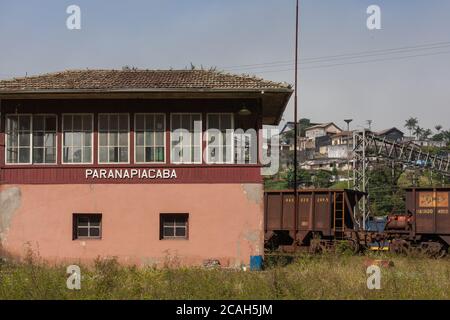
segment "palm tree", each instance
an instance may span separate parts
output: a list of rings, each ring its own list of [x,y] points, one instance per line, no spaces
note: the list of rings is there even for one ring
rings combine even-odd
[[[410,136],[412,136],[412,131],[417,127],[418,123],[418,119],[413,117],[410,117],[409,119],[405,121],[405,126],[410,132]]]
[[[424,131],[424,129],[418,126],[417,126],[414,128],[414,132],[413,132],[416,137],[417,140],[421,140],[420,139]]]
[[[443,125],[436,125],[435,128],[438,134],[440,132],[443,127],[441,126]]]

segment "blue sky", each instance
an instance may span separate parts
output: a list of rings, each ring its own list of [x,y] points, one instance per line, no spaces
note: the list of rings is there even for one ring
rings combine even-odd
[[[80,68],[120,68],[125,65],[147,68],[184,68],[192,63],[208,67],[213,66],[235,73],[253,74],[270,80],[294,82],[293,65],[295,0],[133,0],[125,1],[103,0],[42,0],[38,1],[2,0],[0,4],[0,78],[4,79],[17,76]],[[354,126],[364,125],[366,119],[372,119],[375,130],[395,126],[403,129],[404,120],[410,116],[419,117],[422,126],[431,128],[438,124],[450,128],[450,47],[416,48],[421,45],[450,42],[450,1],[434,0],[301,0],[301,23],[300,56],[303,61],[299,79],[299,115],[317,122],[334,121],[341,126],[344,118],[354,118]],[[82,30],[72,32],[66,28],[66,7],[72,4],[80,5],[82,13]],[[366,27],[366,8],[372,4],[380,5],[382,15],[382,30],[369,31]],[[396,54],[371,56],[370,52],[403,47],[416,47]],[[329,58],[336,55],[360,53],[365,52],[364,57],[347,59]],[[292,120],[292,100],[283,118]],[[310,59],[327,57],[317,63]]]

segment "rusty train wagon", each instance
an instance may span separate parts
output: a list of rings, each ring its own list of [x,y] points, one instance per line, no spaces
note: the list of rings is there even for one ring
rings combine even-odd
[[[294,214],[295,201],[293,190],[271,191],[265,191],[265,240],[266,248],[270,249],[283,248],[297,248],[303,246],[311,246],[318,240],[321,246],[326,242],[331,242],[336,239],[352,239],[356,246],[359,246],[358,234],[356,230],[353,211],[358,201],[363,197],[364,193],[352,190],[342,189],[306,189],[297,191],[298,201],[298,213]]]
[[[450,245],[450,211],[449,202],[450,188],[410,188],[406,189],[406,214],[389,216],[386,225],[385,232],[391,241],[392,250],[399,251],[409,250],[414,247],[420,249],[424,252],[433,255],[443,255]]]

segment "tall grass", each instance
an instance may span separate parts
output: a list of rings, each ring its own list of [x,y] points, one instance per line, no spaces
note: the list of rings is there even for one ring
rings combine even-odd
[[[450,259],[434,260],[430,259],[379,255],[375,258],[386,258],[394,261],[394,267],[382,268],[381,290],[368,290],[366,284],[367,279],[365,261],[368,256],[359,256],[328,254],[330,255],[302,255],[290,261],[273,261],[264,271],[256,272],[216,269],[192,268],[139,268],[119,265],[115,259],[102,260],[98,259],[92,267],[81,266],[82,277],[81,290],[69,290],[66,286],[66,265],[50,266],[30,254],[23,263],[0,263],[0,299],[450,299]]]

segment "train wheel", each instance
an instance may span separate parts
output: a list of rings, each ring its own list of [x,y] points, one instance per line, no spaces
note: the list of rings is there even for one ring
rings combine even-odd
[[[408,255],[411,253],[411,248],[410,244],[406,240],[400,239],[395,239],[391,241],[389,250],[397,254]]]

